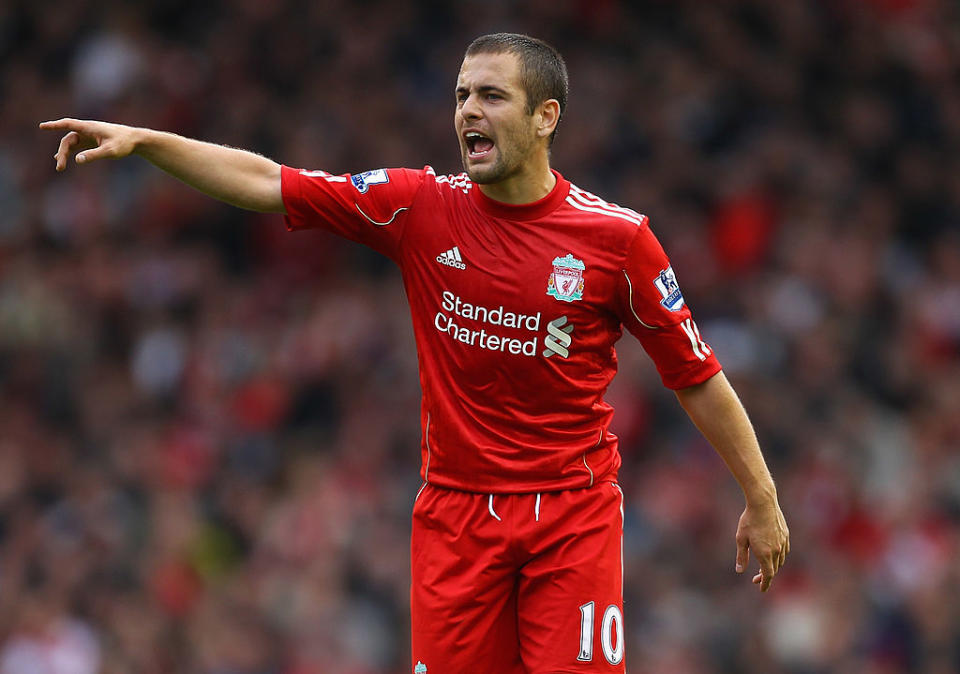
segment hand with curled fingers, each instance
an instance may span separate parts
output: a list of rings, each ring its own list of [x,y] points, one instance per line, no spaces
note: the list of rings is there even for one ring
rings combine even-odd
[[[65,118],[57,120],[41,122],[40,129],[62,130],[67,132],[62,138],[55,156],[57,171],[65,171],[69,157],[76,154],[76,161],[81,164],[105,158],[118,159],[130,155],[136,148],[136,135],[139,129],[118,124],[96,121]]]
[[[741,573],[745,570],[751,552],[760,565],[760,572],[753,577],[753,583],[759,584],[761,592],[767,592],[774,577],[783,565],[790,548],[789,532],[782,512],[775,497],[772,501],[757,505],[748,503],[740,518],[736,538],[737,549],[736,562],[736,573]]]

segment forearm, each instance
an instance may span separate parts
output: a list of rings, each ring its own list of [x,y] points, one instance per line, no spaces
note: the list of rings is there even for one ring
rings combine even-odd
[[[789,530],[779,504],[776,489],[761,452],[755,433],[743,407],[724,374],[720,372],[702,384],[676,391],[676,395],[691,419],[723,459],[741,486],[747,502],[739,521],[736,535],[737,553],[735,568],[739,574],[746,569],[750,553],[754,555],[760,565],[760,572],[753,576],[753,582],[759,585],[761,591],[766,592],[790,550]]]
[[[134,152],[183,182],[217,199],[245,209],[266,212],[284,212],[281,190],[281,167],[276,162],[255,153],[187,138],[175,134],[148,129],[136,129]]]
[[[749,504],[776,501],[776,490],[772,478],[765,462],[754,431],[745,410],[722,371],[721,372],[702,384],[675,391],[679,401],[693,422],[722,458],[740,485]]]

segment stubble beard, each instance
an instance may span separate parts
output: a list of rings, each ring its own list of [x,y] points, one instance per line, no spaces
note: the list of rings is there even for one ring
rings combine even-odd
[[[471,181],[480,185],[487,185],[501,182],[521,172],[523,165],[523,157],[529,155],[531,148],[521,141],[519,147],[514,143],[507,143],[513,139],[506,138],[504,143],[513,148],[509,156],[498,146],[494,149],[497,154],[496,159],[492,165],[470,167],[466,148],[462,150],[462,164]]]
[[[497,183],[509,177],[510,172],[502,155],[498,153],[496,160],[493,165],[487,166],[470,166],[466,156],[463,157],[463,164],[464,168],[472,182],[483,185]]]

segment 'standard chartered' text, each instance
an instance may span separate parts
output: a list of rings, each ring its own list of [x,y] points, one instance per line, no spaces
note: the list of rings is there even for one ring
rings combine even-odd
[[[441,297],[442,310],[437,313],[435,319],[435,327],[441,332],[449,334],[454,340],[487,350],[534,356],[537,352],[537,337],[527,340],[490,333],[484,328],[477,329],[457,322],[459,318],[477,323],[529,331],[537,333],[540,327],[541,314],[528,315],[507,310],[502,305],[492,308],[466,302],[452,292],[444,290]]]

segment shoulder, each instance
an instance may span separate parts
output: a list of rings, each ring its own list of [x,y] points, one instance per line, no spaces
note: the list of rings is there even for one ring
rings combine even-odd
[[[588,216],[593,225],[615,230],[631,238],[635,235],[638,228],[647,228],[649,221],[647,216],[636,211],[607,201],[598,196],[571,183],[569,193],[566,199],[567,204],[572,208]]]
[[[426,183],[432,183],[435,187],[435,191],[442,196],[460,194],[467,195],[475,186],[466,173],[441,175],[437,174],[434,168],[428,165],[422,169]]]
[[[588,227],[590,239],[596,247],[610,251],[621,265],[639,239],[643,239],[650,232],[649,217],[632,209],[612,203],[571,183],[566,200],[568,211],[576,216],[577,220]]]

